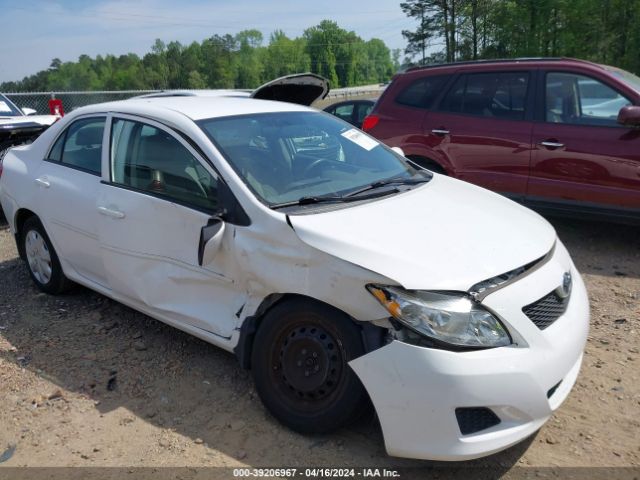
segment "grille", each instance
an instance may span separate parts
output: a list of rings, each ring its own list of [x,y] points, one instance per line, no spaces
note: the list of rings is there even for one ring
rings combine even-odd
[[[562,298],[554,291],[533,303],[523,307],[522,311],[540,330],[544,330],[556,321],[559,317],[565,313],[570,297]]]
[[[461,433],[464,435],[475,433],[489,428],[499,424],[500,420],[494,412],[488,408],[484,407],[473,407],[469,408],[456,408],[455,413]]]

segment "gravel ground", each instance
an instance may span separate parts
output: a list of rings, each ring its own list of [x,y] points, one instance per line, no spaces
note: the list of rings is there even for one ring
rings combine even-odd
[[[231,355],[81,287],[56,298],[36,291],[5,224],[0,225],[0,462],[4,466],[285,466],[297,465],[352,466],[431,466],[435,463],[414,461],[386,457],[380,430],[373,418],[328,436],[303,436],[289,431],[272,419],[256,396],[249,373],[242,370]],[[586,281],[591,301],[592,325],[581,375],[571,395],[542,430],[526,441],[502,453],[471,463],[507,472],[515,466],[640,466],[640,385],[638,381],[640,313],[640,228],[562,220],[552,220]]]

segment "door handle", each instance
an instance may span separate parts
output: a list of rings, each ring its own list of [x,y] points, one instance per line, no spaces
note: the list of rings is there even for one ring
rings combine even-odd
[[[561,148],[565,146],[563,145],[565,144],[556,142],[550,141],[543,141],[539,143],[539,145],[550,148]]]
[[[433,129],[430,131],[434,134],[439,135],[447,135],[451,132],[449,130],[443,129]]]
[[[47,179],[47,177],[46,177],[35,178],[34,183],[37,185],[45,188],[49,188],[51,184],[50,183]]]
[[[100,206],[98,209],[99,213],[103,214],[103,215],[118,219],[121,219],[125,217],[125,213],[118,210],[116,210],[110,209],[106,207]]]

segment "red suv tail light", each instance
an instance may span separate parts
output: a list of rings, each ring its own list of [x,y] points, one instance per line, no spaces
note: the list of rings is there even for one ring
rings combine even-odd
[[[362,125],[362,130],[367,131],[368,131],[375,127],[378,123],[380,119],[381,118],[377,115],[373,114],[365,117],[365,118]]]

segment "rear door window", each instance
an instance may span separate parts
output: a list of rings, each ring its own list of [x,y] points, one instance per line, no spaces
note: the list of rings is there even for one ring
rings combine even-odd
[[[351,104],[347,104],[336,107],[332,114],[345,121],[350,122],[352,121],[354,106],[352,102]]]
[[[464,114],[490,118],[512,120],[524,120],[526,112],[526,102],[529,83],[529,72],[505,72],[503,73],[491,73],[463,74],[458,78],[441,103],[440,110],[448,112]]]
[[[372,109],[373,109],[373,104],[368,104],[362,103],[357,105],[357,113],[355,119],[355,123],[360,126],[363,122],[365,117],[370,114]]]
[[[101,175],[101,159],[105,119],[104,117],[97,117],[81,119],[73,122],[56,141],[50,151],[47,159],[52,161],[59,162],[63,165],[90,173],[96,175]]]
[[[410,84],[398,94],[395,100],[398,104],[428,109],[432,108],[438,96],[449,79],[449,75],[441,75],[437,76],[427,76],[417,80]]]

